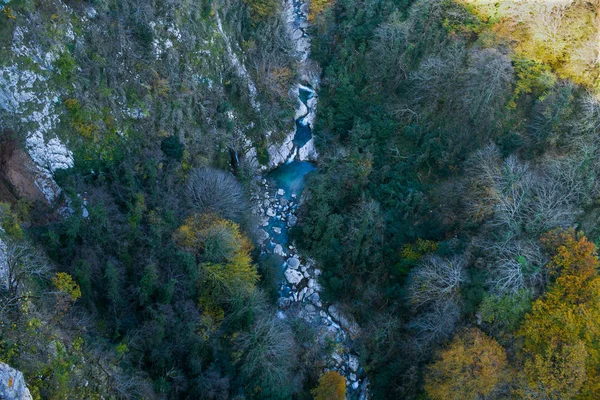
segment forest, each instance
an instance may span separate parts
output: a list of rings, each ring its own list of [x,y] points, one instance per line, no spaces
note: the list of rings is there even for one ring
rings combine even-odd
[[[0,0],[0,399],[435,399],[600,399],[600,61],[600,1],[371,0]]]

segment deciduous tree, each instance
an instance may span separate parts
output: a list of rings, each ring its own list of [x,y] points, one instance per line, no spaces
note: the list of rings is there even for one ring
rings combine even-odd
[[[319,385],[310,392],[312,393],[314,400],[341,400],[345,399],[346,393],[346,379],[339,373],[335,371],[328,371],[319,378]]]
[[[433,399],[439,399],[448,400],[452,399],[461,400],[477,399],[488,395],[502,383],[506,381],[507,358],[504,350],[494,339],[487,336],[475,327],[459,332],[446,349],[442,350],[437,361],[430,367],[425,380],[425,388],[429,396]]]
[[[524,370],[529,390],[550,398],[571,398],[581,394],[584,398],[596,398],[600,396],[600,310],[600,277],[597,272],[598,262],[595,246],[582,235],[571,230],[550,232],[543,239],[545,244],[556,249],[555,254],[547,266],[552,282],[546,294],[533,303],[531,312],[527,316],[518,334],[524,339]]]

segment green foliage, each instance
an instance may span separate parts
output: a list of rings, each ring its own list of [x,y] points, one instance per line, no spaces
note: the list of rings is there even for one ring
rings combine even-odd
[[[143,49],[150,50],[152,47],[152,42],[154,38],[154,33],[152,27],[148,23],[142,22],[137,22],[134,27],[134,33],[135,37],[139,42]]]
[[[516,75],[518,79],[513,91],[513,95],[508,105],[509,107],[516,108],[519,97],[525,94],[534,94],[541,97],[556,84],[557,77],[552,73],[551,69],[548,65],[531,60],[523,59],[518,59],[514,61]]]
[[[280,9],[280,3],[276,0],[243,0],[248,6],[250,10],[251,17],[255,22],[259,22],[264,20],[270,17],[277,15]]]
[[[11,206],[9,204],[0,202],[0,225],[6,234],[11,237],[17,239],[23,238],[23,232],[20,226],[17,215],[11,210]]]
[[[165,154],[166,156],[174,159],[179,162],[183,159],[184,147],[180,140],[178,136],[170,136],[162,140],[161,145],[161,149]]]
[[[68,51],[63,51],[58,58],[54,63],[54,65],[57,69],[58,75],[56,78],[59,83],[64,84],[70,84],[73,82],[74,76],[77,66],[76,60],[74,58]]]
[[[495,332],[507,332],[514,331],[519,325],[523,317],[529,310],[531,306],[531,293],[526,289],[519,291],[516,295],[506,294],[501,296],[490,294],[486,295],[480,305],[479,311],[482,321],[490,325]]]

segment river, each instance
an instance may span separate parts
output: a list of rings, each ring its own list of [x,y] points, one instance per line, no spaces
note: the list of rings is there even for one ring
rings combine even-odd
[[[256,200],[255,212],[262,219],[258,234],[262,239],[262,252],[279,255],[281,259],[281,279],[279,293],[277,317],[282,319],[301,318],[314,327],[318,343],[323,351],[328,343],[337,343],[334,350],[323,354],[325,370],[334,370],[346,377],[348,393],[346,398],[355,399],[368,399],[368,382],[364,371],[359,362],[359,357],[352,348],[353,338],[358,334],[359,328],[350,315],[345,315],[333,305],[325,304],[321,298],[321,286],[318,281],[321,271],[313,260],[298,251],[294,243],[290,243],[288,233],[298,222],[297,211],[302,202],[302,196],[307,177],[317,169],[312,162],[306,161],[306,149],[313,146],[313,128],[318,97],[316,89],[318,84],[314,78],[309,82],[308,74],[302,73],[300,83],[295,86],[294,91],[297,95],[298,107],[295,114],[295,128],[293,138],[293,146],[285,162],[273,169],[261,178],[261,190],[252,197]],[[308,33],[307,5],[301,0],[288,0],[285,14],[290,34],[295,42],[301,70],[307,71],[311,68],[309,64],[310,40]]]

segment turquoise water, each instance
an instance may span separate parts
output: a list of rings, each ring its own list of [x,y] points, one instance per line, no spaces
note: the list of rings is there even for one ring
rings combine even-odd
[[[302,123],[306,115],[304,115],[295,121],[296,129],[295,135],[293,141],[294,144],[299,148],[303,147],[312,137],[311,127],[307,124]],[[302,103],[308,108],[308,100],[314,96],[314,92],[301,88],[299,90],[299,98]]]
[[[302,118],[296,120],[296,130],[293,142],[298,148],[302,147],[311,139],[312,135],[310,127],[307,125],[305,125],[301,122]]]
[[[292,194],[296,194],[298,199],[305,186],[305,176],[317,168],[312,163],[305,161],[293,161],[287,164],[283,164],[267,174],[266,178],[272,181],[277,188],[285,189],[285,193],[284,197],[289,200]]]

